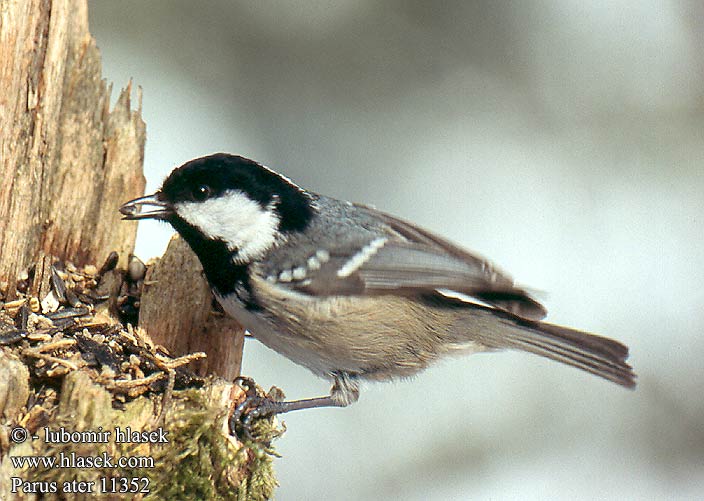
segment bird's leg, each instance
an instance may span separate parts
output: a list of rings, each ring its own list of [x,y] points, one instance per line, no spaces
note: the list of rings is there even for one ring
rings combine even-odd
[[[344,407],[357,401],[359,396],[359,386],[355,379],[346,373],[333,373],[334,382],[330,395],[321,397],[288,401],[278,401],[266,396],[257,396],[254,382],[250,378],[239,377],[234,381],[245,389],[246,398],[235,409],[230,419],[230,430],[235,433],[238,427],[248,439],[252,438],[251,429],[252,421],[257,418],[271,416],[298,410],[323,407]]]

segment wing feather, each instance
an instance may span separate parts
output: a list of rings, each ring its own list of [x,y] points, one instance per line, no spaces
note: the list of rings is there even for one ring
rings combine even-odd
[[[337,248],[328,248],[329,259],[314,270],[309,269],[302,279],[292,281],[290,286],[299,291],[318,296],[331,295],[372,295],[391,294],[408,295],[434,293],[438,289],[448,289],[473,297],[485,303],[527,319],[538,320],[546,316],[546,309],[524,290],[515,286],[512,278],[482,257],[471,253],[440,237],[407,222],[365,206],[354,206],[371,219],[380,222],[387,238],[362,234],[359,241],[344,240]]]

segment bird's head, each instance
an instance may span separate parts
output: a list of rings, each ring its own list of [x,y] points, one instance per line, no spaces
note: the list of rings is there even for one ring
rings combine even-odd
[[[221,252],[227,251],[234,262],[248,263],[264,254],[277,240],[289,232],[303,230],[311,218],[313,209],[310,195],[286,178],[251,160],[238,156],[220,153],[192,160],[173,170],[156,193],[127,202],[119,210],[127,220],[149,219],[164,220],[172,225],[191,246],[203,261],[204,255],[218,247]]]

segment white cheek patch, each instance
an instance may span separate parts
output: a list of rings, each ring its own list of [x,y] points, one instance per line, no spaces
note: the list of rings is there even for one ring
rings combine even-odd
[[[176,204],[175,208],[178,215],[190,224],[198,229],[207,237],[224,241],[230,251],[237,251],[235,258],[239,261],[248,262],[261,256],[274,244],[279,224],[279,219],[274,209],[275,200],[265,209],[242,192],[236,191],[230,191],[218,197],[210,199],[203,202],[184,202]]]

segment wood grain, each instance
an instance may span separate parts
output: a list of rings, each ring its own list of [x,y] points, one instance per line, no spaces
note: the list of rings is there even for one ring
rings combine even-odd
[[[101,262],[111,250],[119,251],[123,266],[134,245],[137,223],[121,223],[116,208],[124,201],[143,194],[145,182],[142,170],[146,126],[141,118],[141,104],[132,110],[131,85],[122,91],[113,110],[110,110],[110,88],[102,78],[100,56],[94,40],[88,32],[86,1],[64,0],[1,0],[0,6],[0,202],[0,279],[12,284],[20,273],[30,265],[40,252],[70,260],[78,265]]]

